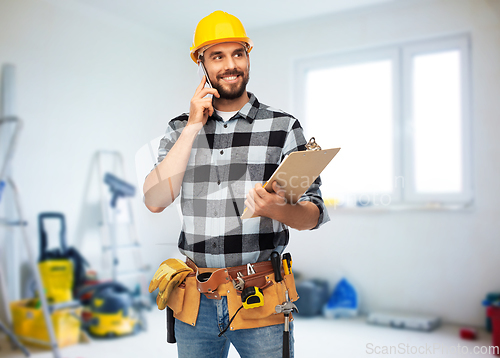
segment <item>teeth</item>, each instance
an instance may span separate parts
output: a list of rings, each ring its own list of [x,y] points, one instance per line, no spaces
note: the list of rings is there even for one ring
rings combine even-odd
[[[237,78],[237,76],[231,76],[229,77],[224,77],[225,80],[230,80],[228,81],[233,80]]]

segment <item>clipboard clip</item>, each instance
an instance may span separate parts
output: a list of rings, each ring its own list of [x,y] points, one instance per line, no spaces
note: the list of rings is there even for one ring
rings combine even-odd
[[[307,151],[308,150],[313,151],[317,151],[321,150],[321,148],[318,144],[315,139],[315,137],[311,137],[311,138],[307,144],[305,146]]]

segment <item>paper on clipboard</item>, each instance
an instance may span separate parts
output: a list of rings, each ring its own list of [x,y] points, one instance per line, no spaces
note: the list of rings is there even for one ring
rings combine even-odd
[[[295,204],[335,156],[339,152],[340,148],[331,148],[333,149],[297,151],[289,154],[276,170],[267,182],[263,186],[268,192],[272,192],[272,182],[277,181],[281,188],[285,190],[285,197],[288,203]],[[245,219],[255,217],[246,208],[240,218]]]

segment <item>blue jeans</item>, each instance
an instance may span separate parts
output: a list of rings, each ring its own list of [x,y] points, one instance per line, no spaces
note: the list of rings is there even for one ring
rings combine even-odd
[[[227,296],[219,300],[207,298],[201,293],[200,307],[196,326],[191,326],[176,319],[175,326],[175,333],[179,358],[192,358],[196,357],[213,358],[223,358],[227,357],[231,342],[238,352],[241,358],[282,358],[283,334],[284,325],[282,324],[265,327],[232,331],[228,329],[220,338],[218,334],[227,327],[230,319],[227,304]],[[293,333],[293,324],[290,322],[290,357],[293,358],[293,348],[294,344]]]

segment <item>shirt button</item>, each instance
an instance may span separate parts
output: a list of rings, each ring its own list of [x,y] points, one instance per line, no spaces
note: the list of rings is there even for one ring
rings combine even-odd
[[[227,128],[227,124],[224,124],[224,128]]]
[[[223,149],[222,151],[221,149],[220,154],[223,155],[224,153]]]

